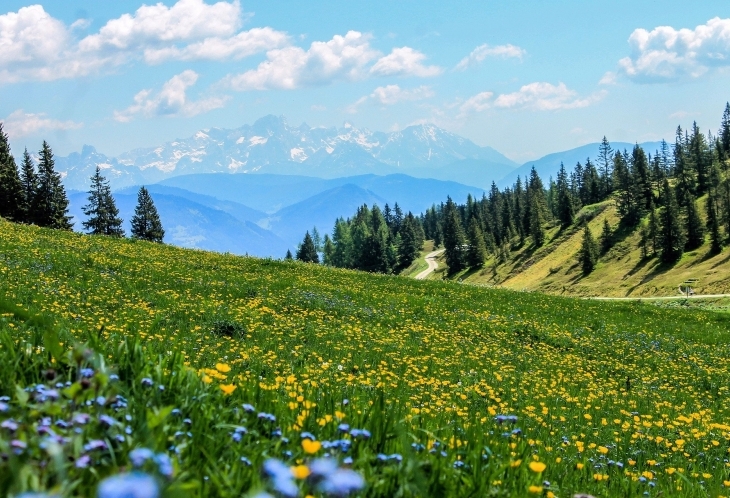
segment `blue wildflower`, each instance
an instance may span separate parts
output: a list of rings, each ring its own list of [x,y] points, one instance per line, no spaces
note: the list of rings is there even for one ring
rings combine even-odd
[[[256,412],[255,407],[250,404],[243,404],[242,407],[246,412],[252,413]]]
[[[91,463],[91,459],[89,455],[81,455],[74,463],[75,467],[78,468],[82,468],[80,469],[87,468]]]
[[[365,481],[362,476],[358,473],[350,469],[338,469],[329,475],[319,484],[318,488],[324,493],[330,496],[339,497],[345,497],[364,488]]]
[[[172,477],[174,471],[173,467],[172,462],[168,455],[164,453],[159,453],[155,455],[153,460],[158,468],[158,472],[162,475],[168,478]]]
[[[93,377],[95,371],[91,368],[81,368],[80,373],[81,377],[85,378],[89,378]]]
[[[97,490],[97,498],[158,498],[160,495],[159,488],[156,481],[150,476],[146,474],[138,472],[121,474],[107,478],[101,482]]]
[[[146,377],[141,380],[141,385],[145,387],[150,387],[154,385],[154,383],[152,379]]]
[[[133,466],[137,468],[143,466],[146,461],[150,459],[154,456],[154,452],[147,448],[136,448],[129,453],[129,458]]]

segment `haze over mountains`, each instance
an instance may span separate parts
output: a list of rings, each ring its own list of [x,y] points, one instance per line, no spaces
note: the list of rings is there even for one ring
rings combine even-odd
[[[373,132],[347,124],[340,128],[312,128],[306,125],[290,126],[284,117],[266,116],[253,124],[230,130],[216,128],[200,131],[191,137],[177,140],[152,148],[131,150],[113,159],[86,145],[81,152],[56,158],[56,166],[70,192],[71,209],[78,231],[84,218],[81,208],[86,202],[89,179],[98,165],[111,184],[128,231],[139,185],[147,185],[159,210],[166,232],[165,241],[174,245],[241,254],[280,257],[289,249],[294,250],[305,232],[315,226],[322,234],[330,232],[337,217],[350,217],[361,204],[399,204],[405,212],[419,213],[450,195],[456,202],[464,202],[468,194],[479,197],[495,182],[501,187],[512,185],[519,174],[524,179],[534,166],[543,179],[555,177],[562,161],[569,168],[590,156],[594,161],[598,153],[598,143],[589,144],[518,165],[492,148],[479,146],[464,138],[431,125],[415,125],[398,132]],[[660,147],[659,142],[640,144],[651,154]],[[632,149],[633,143],[613,143],[614,150]]]

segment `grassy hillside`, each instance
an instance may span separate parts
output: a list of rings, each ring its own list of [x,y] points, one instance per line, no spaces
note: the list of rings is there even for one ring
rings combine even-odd
[[[132,482],[136,490],[159,487],[165,496],[250,496],[264,489],[279,496],[570,496],[581,491],[597,496],[730,496],[729,446],[730,320],[722,313],[665,309],[637,304],[586,301],[443,282],[419,282],[401,277],[372,275],[311,265],[239,257],[13,225],[0,221],[0,397],[0,496],[44,489],[61,495],[93,496],[100,480],[122,473],[115,481],[105,481],[97,495],[110,496],[103,487]]]
[[[482,270],[447,276],[452,279],[461,279],[472,284],[493,285],[518,290],[538,291],[553,294],[580,296],[607,296],[616,297],[669,296],[678,294],[680,284],[690,278],[699,278],[699,283],[695,288],[696,294],[711,294],[730,293],[730,253],[727,249],[720,254],[711,257],[709,239],[698,249],[684,254],[681,260],[673,265],[662,265],[658,257],[643,258],[639,247],[640,237],[638,230],[619,229],[619,219],[613,200],[602,203],[584,208],[577,216],[589,219],[588,225],[597,240],[600,236],[604,219],[608,219],[616,234],[616,243],[608,252],[600,257],[598,267],[588,276],[583,275],[577,258],[582,238],[582,226],[574,226],[562,231],[555,226],[547,231],[545,246],[535,250],[528,240],[524,246],[511,253],[504,262],[489,259]],[[443,257],[439,262],[440,270],[430,277],[436,279],[446,278],[447,270]],[[700,211],[704,213],[704,197],[699,202]]]

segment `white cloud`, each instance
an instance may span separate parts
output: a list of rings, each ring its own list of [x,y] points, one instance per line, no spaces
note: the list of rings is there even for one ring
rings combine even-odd
[[[544,82],[535,82],[521,87],[519,91],[500,95],[494,100],[494,107],[501,108],[520,108],[543,111],[586,107],[603,98],[606,92],[601,92],[585,98],[579,98],[576,91],[569,89],[563,82],[556,85]]]
[[[227,78],[226,82],[232,88],[240,91],[274,89],[292,89],[308,85],[324,84],[338,79],[355,80],[364,77],[366,65],[381,54],[369,45],[370,36],[356,31],[349,31],[345,36],[337,35],[327,42],[313,42],[308,50],[293,46],[268,51],[266,60],[255,69]]]
[[[632,55],[619,60],[619,68],[621,73],[638,82],[657,82],[677,80],[683,78],[696,78],[704,74],[710,69],[715,67],[730,66],[730,19],[715,17],[705,24],[697,26],[693,29],[675,29],[669,26],[661,26],[649,31],[645,29],[636,29],[628,39],[632,49]]]
[[[421,63],[427,58],[424,54],[409,47],[401,47],[392,49],[390,54],[379,59],[373,66],[370,71],[373,75],[380,76],[406,76],[429,77],[436,76],[442,73],[442,69],[437,66],[425,66]]]
[[[0,16],[0,83],[34,80],[46,81],[84,76],[99,70],[118,66],[142,58],[148,63],[153,64],[172,59],[179,60],[207,59],[211,60],[238,59],[288,44],[288,35],[266,27],[237,32],[243,20],[239,0],[217,2],[209,5],[202,0],[180,0],[169,8],[161,3],[150,6],[142,6],[133,14],[125,14],[109,21],[97,32],[79,40],[77,34],[88,27],[89,21],[81,19],[68,26],[48,14],[41,5],[33,5]]]
[[[187,90],[197,82],[199,75],[191,70],[186,70],[167,81],[158,93],[148,89],[138,92],[134,98],[134,104],[122,111],[115,111],[114,120],[121,122],[128,122],[139,116],[147,118],[162,116],[180,116],[191,117],[215,109],[223,107],[228,99],[227,97],[211,97],[196,101],[190,101],[187,96]]]
[[[137,10],[134,15],[126,14],[107,22],[98,33],[87,37],[80,42],[79,46],[82,51],[96,51],[104,48],[125,49],[144,46],[150,43],[163,42],[172,42],[211,37],[225,37],[233,35],[241,23],[241,8],[238,0],[229,3],[224,1],[209,5],[200,0],[180,0],[169,8],[160,2],[154,5],[144,5]]]
[[[466,57],[461,60],[454,69],[462,71],[481,62],[488,57],[511,58],[516,58],[521,59],[526,54],[525,50],[517,46],[510,44],[494,46],[484,44],[477,47]]]
[[[422,86],[412,89],[403,89],[398,85],[379,86],[369,95],[361,97],[357,101],[346,108],[347,113],[356,113],[359,106],[369,101],[378,103],[384,106],[393,105],[405,101],[416,101],[430,98],[435,95],[432,89],[428,86]]]
[[[61,131],[81,128],[84,124],[71,121],[62,121],[49,118],[43,113],[25,113],[22,109],[18,109],[9,115],[3,122],[3,127],[10,137],[14,139],[28,136],[40,131],[52,130]]]
[[[599,82],[600,85],[615,85],[617,82],[617,76],[615,72],[609,71],[603,75],[603,76]]]
[[[492,106],[492,98],[494,94],[493,92],[486,91],[477,94],[464,101],[459,107],[459,117],[463,117],[469,114],[477,112],[481,112],[488,109]]]
[[[159,48],[149,48],[144,51],[145,62],[156,64],[170,59],[179,60],[189,60],[202,59],[211,60],[240,59],[261,52],[286,45],[289,39],[286,34],[267,27],[241,32],[229,38],[212,37],[181,47],[174,46]]]

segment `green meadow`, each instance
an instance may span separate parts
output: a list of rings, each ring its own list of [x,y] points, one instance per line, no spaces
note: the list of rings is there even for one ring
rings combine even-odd
[[[730,497],[730,365],[730,315],[711,311],[674,309],[646,304],[592,301],[334,269],[316,265],[241,257],[23,226],[0,222],[0,496],[42,491],[43,496],[108,496],[109,483],[120,476],[168,496],[441,496],[570,497],[580,492],[596,496]]]

